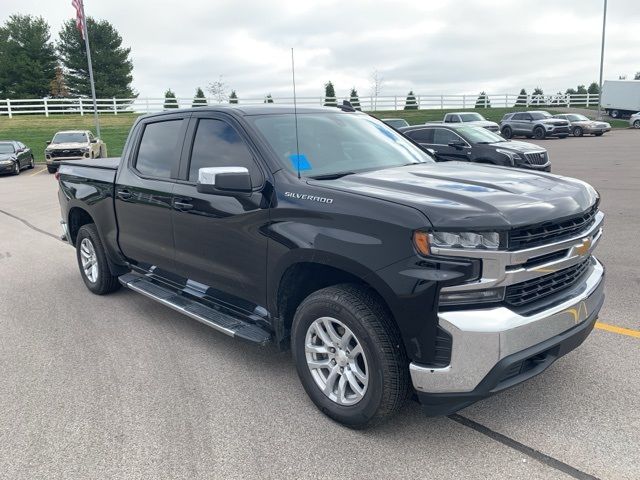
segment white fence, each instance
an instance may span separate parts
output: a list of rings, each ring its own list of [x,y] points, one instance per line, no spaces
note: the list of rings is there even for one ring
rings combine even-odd
[[[415,95],[414,100],[407,102],[407,95],[385,96],[359,96],[360,107],[367,111],[384,111],[410,109],[468,109],[476,107],[512,108],[525,107],[590,107],[598,105],[598,94],[565,95],[567,94],[519,96],[519,94],[455,95],[444,94],[442,95]],[[42,99],[10,99],[0,100],[0,116],[6,115],[11,119],[13,115],[32,114],[43,114],[47,116],[55,114],[93,114],[93,101],[89,98],[66,98],[62,99],[44,98]],[[125,99],[119,98],[97,99],[97,111],[102,114],[137,113],[150,113],[166,110],[167,98],[135,98]],[[272,101],[277,104],[293,104],[293,97],[247,98],[240,97],[236,102],[242,105],[257,105]],[[344,100],[355,100],[348,97],[328,99],[324,97],[297,97],[298,106],[317,106],[326,104],[327,100],[340,103]],[[168,99],[179,108],[190,108],[194,102],[193,98]],[[209,105],[216,105],[220,103],[211,98],[205,99]]]

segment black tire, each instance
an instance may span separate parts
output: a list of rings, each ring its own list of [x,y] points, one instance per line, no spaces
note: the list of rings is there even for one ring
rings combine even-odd
[[[504,138],[509,139],[511,139],[513,136],[513,132],[510,126],[505,126],[502,130],[501,132]]]
[[[14,169],[12,173],[16,176],[20,174],[21,170],[19,161],[16,161],[14,165]]]
[[[526,135],[526,138],[530,139],[533,138],[533,135]]]
[[[604,135],[603,134],[603,132],[598,132],[600,133],[595,133],[594,135],[599,137],[600,136]],[[640,127],[640,126],[638,127],[639,129]]]
[[[583,130],[581,127],[577,126],[575,126],[572,132],[574,137],[579,137],[583,136]]]
[[[293,356],[299,376],[305,390],[311,399],[322,412],[336,421],[355,429],[364,428],[382,422],[399,410],[406,400],[409,390],[409,378],[408,361],[399,333],[388,312],[371,290],[353,284],[343,284],[322,289],[308,296],[297,309],[293,320],[291,340]],[[352,405],[340,405],[324,394],[316,383],[307,364],[305,353],[305,341],[308,329],[317,319],[328,316],[337,319],[351,330],[362,347],[367,362],[368,384],[363,396],[358,402]]]
[[[546,137],[546,133],[544,128],[540,126],[536,126],[538,127],[535,127],[533,132],[534,134],[534,138],[537,139],[543,139]]]
[[[57,169],[56,167],[48,166],[47,165],[47,169],[49,174],[53,174],[56,173]]]
[[[568,137],[568,134],[561,134],[557,136],[559,137],[557,138],[559,138],[563,139]]]
[[[640,129],[640,120],[635,120],[633,124],[633,127],[637,129]]]
[[[33,169],[35,166],[35,161],[33,156],[31,156],[29,165],[28,166],[29,169]]]
[[[610,116],[615,119],[620,117],[620,112],[617,110],[611,110],[610,112]]]
[[[76,240],[76,255],[82,279],[89,290],[93,293],[99,295],[110,293],[120,288],[120,284],[117,277],[111,274],[104,249],[95,224],[86,224],[79,229]],[[96,280],[92,281],[88,278],[82,266],[81,253],[81,243],[86,239],[91,243],[95,252],[98,270]]]

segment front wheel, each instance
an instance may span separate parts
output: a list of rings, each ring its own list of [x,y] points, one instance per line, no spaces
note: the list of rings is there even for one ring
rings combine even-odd
[[[408,363],[398,331],[386,309],[370,290],[356,285],[345,284],[322,289],[308,296],[297,309],[292,326],[292,351],[298,374],[305,390],[317,407],[329,417],[351,428],[363,428],[380,422],[392,415],[402,406],[407,397],[409,389],[409,378]]]
[[[83,281],[89,290],[93,293],[99,295],[103,295],[117,290],[120,286],[117,277],[111,274],[104,249],[95,224],[86,224],[79,229],[76,240],[76,245],[77,259]]]
[[[34,158],[35,157],[31,156],[30,161],[28,167],[29,169],[33,169],[35,167],[35,163]]]
[[[583,129],[580,127],[578,126],[573,129],[573,134],[575,137],[579,137],[583,136]]]
[[[635,120],[633,124],[634,128],[639,129],[640,129],[640,120]]]
[[[17,176],[18,175],[19,175],[21,170],[19,161],[16,161],[14,165],[14,167],[13,174]]]
[[[535,139],[544,139],[546,135],[546,133],[543,127],[536,127],[533,132],[534,134]]]

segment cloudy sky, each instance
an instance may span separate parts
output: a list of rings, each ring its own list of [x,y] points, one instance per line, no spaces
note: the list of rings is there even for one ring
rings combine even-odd
[[[134,87],[141,96],[160,96],[170,87],[181,97],[191,97],[195,89],[223,76],[224,82],[243,97],[288,96],[291,90],[290,48],[295,47],[297,88],[299,96],[322,96],[325,81],[333,81],[338,95],[346,95],[354,85],[362,96],[371,93],[371,73],[376,68],[383,79],[381,95],[405,95],[409,88],[420,94],[459,93],[477,94],[481,89],[491,93],[509,93],[541,86],[548,94],[598,80],[603,0],[418,0],[410,1],[258,0],[198,0],[178,1],[156,0],[85,0],[87,15],[110,21],[124,37],[124,44],[131,47],[134,70]],[[608,8],[604,79],[614,79],[640,71],[640,0],[610,0]],[[70,0],[2,0],[2,20],[12,13],[40,14],[50,22],[54,38],[63,21],[74,16]]]

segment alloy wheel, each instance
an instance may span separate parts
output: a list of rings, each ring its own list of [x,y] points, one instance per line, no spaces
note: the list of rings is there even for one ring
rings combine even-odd
[[[308,327],[305,339],[305,356],[307,365],[316,384],[329,399],[340,405],[347,406],[356,404],[363,398],[367,390],[369,378],[369,369],[364,351],[360,342],[352,331],[343,322],[331,317],[321,317],[316,320]]]
[[[99,272],[97,256],[93,244],[89,238],[85,238],[81,240],[80,249],[80,253],[83,273],[90,282],[95,283],[98,279]]]

